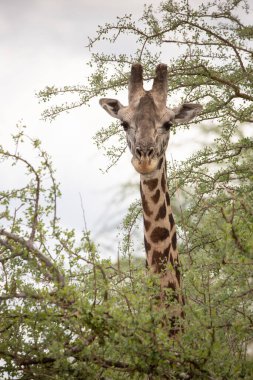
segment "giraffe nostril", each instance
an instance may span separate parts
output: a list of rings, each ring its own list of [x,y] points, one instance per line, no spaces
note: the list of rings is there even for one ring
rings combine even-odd
[[[139,159],[141,159],[142,155],[142,151],[140,147],[136,147],[135,150],[136,157]]]
[[[148,149],[147,153],[147,157],[151,159],[154,155],[154,148],[152,147]]]

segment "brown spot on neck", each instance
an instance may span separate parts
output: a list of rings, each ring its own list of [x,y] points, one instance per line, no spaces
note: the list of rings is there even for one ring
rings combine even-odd
[[[170,197],[168,192],[166,192],[166,202],[169,207],[170,204]]]
[[[169,235],[169,230],[167,228],[161,227],[155,227],[150,236],[152,242],[157,243],[166,239]]]
[[[169,246],[162,252],[155,250],[153,251],[152,258],[152,265],[156,265],[157,272],[160,273],[167,268],[166,267],[166,266],[168,262],[170,249],[170,243]]]
[[[169,257],[171,245],[170,243],[169,246],[164,250],[163,254],[166,258],[167,256],[167,262]]]
[[[144,216],[144,223],[145,229],[148,233],[148,231],[151,225],[151,222],[146,219],[145,218]]]
[[[177,236],[175,231],[171,239],[172,243],[172,246],[175,251],[177,247]]]
[[[160,219],[164,219],[166,216],[166,207],[165,200],[162,205],[160,207],[158,211],[157,215],[155,219],[157,222]]]
[[[161,185],[163,193],[165,193],[166,189],[166,184],[164,172],[163,172],[161,180]]]
[[[155,273],[161,273],[166,267],[167,259],[161,252],[154,250],[152,256],[152,265],[156,266],[155,267]]]
[[[140,183],[140,189],[142,201],[143,210],[144,212],[147,216],[151,216],[153,213],[150,209],[147,201],[144,194],[142,189],[142,185]]]
[[[158,189],[157,188],[156,192],[151,198],[155,204],[158,203],[158,202],[160,198],[160,190]]]
[[[149,250],[150,252],[151,246],[148,242],[145,236],[144,237],[144,244],[146,253],[148,254]]]
[[[157,187],[158,183],[158,179],[156,178],[149,180],[144,180],[143,184],[149,187],[147,188],[151,191],[152,191]]]
[[[170,228],[172,231],[173,226],[175,225],[174,218],[171,212],[169,215]]]

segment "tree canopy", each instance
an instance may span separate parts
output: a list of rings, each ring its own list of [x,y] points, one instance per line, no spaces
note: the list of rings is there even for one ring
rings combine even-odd
[[[252,379],[253,361],[249,351],[253,338],[252,293],[253,237],[252,152],[253,142],[251,130],[252,116],[253,50],[252,46],[253,26],[249,16],[250,8],[245,0],[214,1],[194,6],[188,0],[163,2],[157,10],[147,6],[140,21],[129,15],[117,18],[115,23],[99,27],[96,35],[89,40],[89,48],[94,51],[90,64],[95,69],[86,86],[48,87],[38,94],[41,100],[47,101],[62,94],[76,96],[75,100],[45,110],[44,117],[53,119],[60,113],[85,104],[92,98],[112,90],[116,92],[126,87],[130,64],[139,60],[145,67],[146,81],[153,77],[154,66],[161,61],[169,65],[169,95],[173,106],[181,102],[200,102],[205,108],[197,120],[199,130],[213,132],[214,140],[183,162],[168,162],[168,185],[173,202],[179,237],[179,250],[182,261],[184,294],[186,298],[184,328],[176,339],[168,339],[168,327],[163,324],[165,311],[156,308],[156,279],[146,272],[142,262],[134,257],[135,248],[132,232],[141,217],[141,209],[139,200],[132,204],[123,222],[121,253],[122,259],[117,263],[101,259],[100,252],[85,228],[80,239],[74,231],[62,228],[57,213],[57,202],[60,192],[51,160],[37,139],[28,139],[22,127],[13,138],[13,149],[0,148],[1,165],[9,165],[10,171],[15,169],[12,165],[24,168],[24,181],[19,188],[6,189],[3,182],[0,194],[0,260],[1,266],[0,319],[0,372],[5,379],[208,379],[212,380],[239,379]],[[105,147],[111,161],[109,166],[117,162],[125,150],[124,133],[118,124],[113,124],[99,131],[95,139],[98,147]],[[26,160],[24,144],[32,144],[35,154],[33,162]],[[108,42],[118,54],[97,53],[94,49],[107,46]],[[178,207],[178,196],[182,206]]]

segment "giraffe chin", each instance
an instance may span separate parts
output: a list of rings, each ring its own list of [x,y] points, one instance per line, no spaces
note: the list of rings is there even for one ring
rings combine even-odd
[[[154,157],[152,160],[148,159],[141,160],[141,161],[133,157],[131,161],[136,171],[141,174],[147,174],[151,173],[157,169],[158,163],[158,159],[154,159]]]

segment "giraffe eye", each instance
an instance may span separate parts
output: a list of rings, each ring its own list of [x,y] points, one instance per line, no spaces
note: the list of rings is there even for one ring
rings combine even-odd
[[[121,126],[123,126],[123,128],[126,132],[129,128],[129,126],[128,122],[124,121],[121,123]]]
[[[167,123],[166,121],[163,125],[163,128],[167,131],[169,131],[172,125],[173,125],[172,122],[167,121]]]

